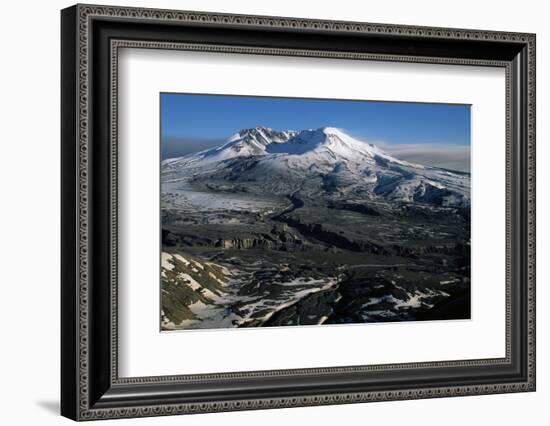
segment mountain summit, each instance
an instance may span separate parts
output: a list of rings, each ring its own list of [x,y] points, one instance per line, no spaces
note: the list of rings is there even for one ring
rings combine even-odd
[[[304,154],[310,151],[318,151],[323,150],[328,152],[332,152],[335,156],[348,157],[358,154],[365,154],[369,155],[374,154],[375,149],[372,145],[368,145],[349,136],[339,129],[331,127],[324,127],[316,130],[306,130],[299,132],[292,138],[283,144],[276,144],[268,145],[266,151],[269,153]]]
[[[265,127],[258,126],[237,132],[217,147],[175,159],[165,160],[162,165],[162,183],[177,182],[181,185],[206,185],[210,188],[224,189],[285,195],[290,195],[297,192],[309,197],[328,195],[334,198],[362,197],[366,199],[379,199],[391,202],[421,203],[446,207],[460,207],[470,205],[470,175],[402,161],[386,153],[377,146],[355,139],[340,129],[332,127],[324,127],[316,129],[278,131]]]
[[[283,143],[296,136],[296,132],[290,131],[279,132],[267,127],[257,126],[256,128],[244,129],[236,133],[230,137],[221,145],[215,148],[204,151],[196,154],[215,161],[236,157],[246,157],[266,154],[267,145]]]

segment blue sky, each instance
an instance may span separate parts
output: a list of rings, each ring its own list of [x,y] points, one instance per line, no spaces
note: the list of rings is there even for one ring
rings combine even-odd
[[[451,145],[451,151],[468,151],[469,162],[470,128],[470,105],[390,102],[308,99],[213,95],[198,95],[161,93],[161,126],[162,158],[168,158],[185,154],[214,146],[241,129],[261,125],[279,130],[316,128],[328,126],[341,128],[356,138],[374,142],[382,142],[385,149],[390,151],[393,145],[410,144],[408,152],[415,146],[437,149]]]

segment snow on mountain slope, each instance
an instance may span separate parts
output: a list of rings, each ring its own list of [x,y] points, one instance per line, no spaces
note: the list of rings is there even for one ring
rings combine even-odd
[[[294,131],[279,132],[269,128],[257,126],[256,128],[244,129],[236,133],[230,137],[220,146],[179,158],[164,160],[163,165],[174,164],[172,165],[194,164],[199,161],[203,164],[214,163],[237,157],[248,157],[266,154],[266,146],[273,144],[279,144],[287,141],[296,135]]]
[[[162,176],[163,188],[183,188],[189,185],[205,185],[214,190],[238,189],[254,193],[271,193],[279,195],[288,195],[298,192],[310,197],[329,194],[334,197],[347,197],[353,194],[368,198],[380,197],[390,202],[413,202],[444,206],[468,206],[470,201],[470,178],[468,174],[414,164],[392,157],[376,146],[355,139],[339,129],[328,127],[312,130],[278,132],[270,128],[258,127],[239,131],[219,147],[176,159],[166,160],[162,165]]]

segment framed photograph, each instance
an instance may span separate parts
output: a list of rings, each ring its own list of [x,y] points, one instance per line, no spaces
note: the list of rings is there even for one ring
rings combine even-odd
[[[535,34],[516,33],[86,5],[78,5],[62,10],[62,301],[62,415],[75,420],[84,420],[531,391],[535,391]]]

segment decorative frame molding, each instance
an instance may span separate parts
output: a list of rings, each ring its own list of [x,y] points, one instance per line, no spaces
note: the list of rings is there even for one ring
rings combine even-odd
[[[362,23],[133,8],[77,5],[62,11],[62,162],[63,166],[62,211],[62,414],[76,420],[83,420],[314,405],[527,391],[535,390],[535,40],[534,34]],[[491,66],[506,68],[507,151],[506,178],[507,208],[506,227],[506,358],[495,359],[271,371],[119,379],[117,364],[117,131],[117,91],[118,49],[127,47],[274,55],[289,55],[347,59]],[[515,379],[459,385],[445,384],[424,387],[328,392],[318,391],[302,394],[289,390],[288,395],[273,394],[267,397],[212,397],[170,399],[163,395],[162,387],[191,385],[220,386],[223,381],[238,379],[262,380],[314,376],[323,382],[335,376],[414,370],[426,370],[437,376],[450,369],[469,369],[489,366],[516,371]],[[149,32],[174,24],[181,28],[223,28],[233,32],[247,30],[287,33],[295,37],[312,32],[330,37],[343,34],[357,37],[425,44],[427,53],[439,42],[480,48],[480,54],[473,52],[468,57],[421,54],[413,55],[376,51],[384,48],[383,40],[369,52],[294,47],[258,46],[175,40],[161,34],[158,41],[140,39],[124,31],[123,24],[138,23]],[[95,250],[99,245],[109,253],[109,264],[99,266]],[[98,158],[105,159],[102,171],[109,171],[107,181],[102,180],[92,166],[97,167]],[[97,192],[99,187],[109,189],[106,200]],[[100,236],[96,228],[108,228],[108,236]],[[138,388],[140,393],[150,393],[150,398],[135,396]],[[522,258],[519,266],[512,262],[513,255]],[[106,135],[109,143],[101,145],[97,141]],[[97,281],[99,276],[109,278],[107,283]],[[110,307],[98,311],[97,303]],[[490,56],[486,50],[490,45],[495,51]],[[520,212],[512,209],[519,203]],[[124,39],[116,37],[123,32]]]

